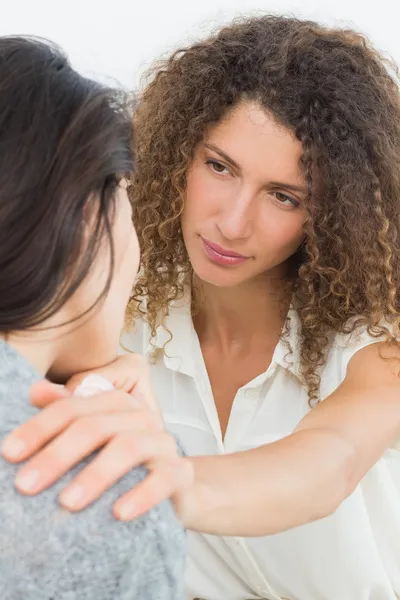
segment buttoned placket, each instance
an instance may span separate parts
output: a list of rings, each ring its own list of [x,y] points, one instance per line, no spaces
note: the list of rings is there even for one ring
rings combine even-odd
[[[240,554],[239,559],[247,576],[249,584],[251,585],[256,593],[267,600],[286,600],[286,599],[278,595],[266,579],[253,554],[249,548],[244,538],[238,537],[233,538],[224,538],[227,540],[232,539],[236,547],[235,550],[236,554]]]
[[[249,401],[254,405],[259,399],[263,384],[274,374],[278,365],[273,360],[267,371],[239,390],[235,397],[224,441],[222,437],[220,425],[210,382],[204,365],[200,364],[196,370],[194,379],[213,432],[218,442],[218,447],[221,453],[230,452],[235,452],[240,434],[244,433],[254,413],[254,407],[248,407]],[[276,593],[266,579],[244,538],[228,536],[224,538],[228,545],[235,544],[234,552],[241,555],[239,559],[243,567],[248,581],[256,593],[269,600],[283,600]]]
[[[233,452],[237,451],[239,439],[245,432],[255,412],[255,403],[258,402],[263,385],[274,375],[279,365],[274,356],[283,352],[279,342],[267,371],[256,378],[238,390],[234,400],[224,440],[223,439],[218,415],[208,374],[197,335],[192,327],[191,346],[194,370],[192,375],[212,431],[217,442],[217,448],[220,453]],[[230,536],[224,538],[228,545],[234,544],[234,552],[241,555],[239,559],[244,569],[249,583],[257,594],[268,600],[286,600],[277,594],[266,579],[257,561],[244,538]],[[250,401],[252,406],[247,405]]]

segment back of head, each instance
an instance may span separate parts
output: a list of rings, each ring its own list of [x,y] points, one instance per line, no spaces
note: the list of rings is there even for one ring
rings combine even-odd
[[[106,233],[112,248],[111,227],[113,197],[119,179],[133,170],[131,117],[126,109],[125,99],[119,92],[106,88],[74,71],[61,51],[51,43],[37,39],[17,37],[1,37],[0,42],[0,332],[23,330],[40,323],[55,313],[74,293],[87,274],[101,241]],[[89,218],[93,220],[92,236],[84,244],[85,228]]]
[[[210,38],[179,51],[156,68],[154,76],[144,91],[137,119],[138,133],[138,182],[136,188],[136,225],[142,244],[145,277],[139,282],[137,290],[149,294],[149,307],[163,308],[172,296],[182,292],[182,273],[191,274],[180,228],[187,173],[194,151],[209,129],[218,123],[243,100],[256,101],[302,143],[301,167],[307,184],[305,242],[294,258],[293,299],[302,324],[302,356],[303,370],[313,396],[318,385],[315,368],[322,363],[332,332],[345,330],[352,317],[378,332],[383,318],[400,321],[400,218],[400,103],[396,68],[373,49],[365,37],[353,31],[326,28],[315,23],[291,18],[268,15],[239,21],[223,28]],[[150,250],[155,243],[163,250],[155,255]]]

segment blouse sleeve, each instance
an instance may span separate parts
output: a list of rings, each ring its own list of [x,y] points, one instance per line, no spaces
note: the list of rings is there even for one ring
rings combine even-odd
[[[372,344],[379,343],[385,341],[385,337],[384,335],[376,337],[372,336],[366,329],[365,327],[361,327],[350,334],[342,334],[336,338],[334,346],[334,351],[338,352],[340,358],[339,362],[341,370],[341,380],[343,381],[346,376],[348,365],[353,356],[362,349]],[[391,446],[393,449],[400,450],[400,439],[395,442]],[[386,326],[390,329],[390,325]]]
[[[365,327],[360,327],[349,334],[341,334],[336,338],[334,346],[336,351],[340,353],[340,360],[342,372],[342,379],[346,376],[348,365],[352,357],[360,350],[372,344],[379,343],[386,340],[384,335],[376,337],[370,334]]]

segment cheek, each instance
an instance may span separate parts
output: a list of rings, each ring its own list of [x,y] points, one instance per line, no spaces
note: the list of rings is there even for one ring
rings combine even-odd
[[[140,263],[140,253],[139,244],[137,236],[136,231],[133,229],[130,235],[129,242],[122,254],[121,261],[121,272],[123,272],[123,278],[130,289],[132,288],[138,272]]]
[[[223,189],[220,182],[214,181],[208,172],[204,169],[203,164],[192,169],[188,174],[187,181],[184,208],[182,219],[183,224],[187,226],[195,221],[204,221],[214,216],[218,211],[218,205],[222,198]]]
[[[284,233],[284,240],[287,246],[297,248],[301,244],[304,239],[304,230],[303,219],[299,220],[296,220],[296,222],[290,224],[287,228]]]
[[[193,169],[188,175],[186,189],[182,219],[185,221],[191,220],[192,216],[196,216],[196,214],[201,206],[200,198],[203,196],[203,191],[201,179],[198,175],[198,170]]]
[[[138,271],[140,260],[140,256],[139,245],[136,233],[133,229],[129,234],[129,238],[116,252],[116,257],[114,275],[109,294],[106,303],[107,313],[107,317],[110,323],[114,323],[116,327],[122,326],[126,309]]]
[[[129,234],[129,239],[121,239],[122,243],[115,248],[115,262],[113,278],[106,298],[97,311],[88,327],[90,327],[92,336],[100,336],[102,340],[100,347],[106,352],[114,353],[118,342],[121,330],[124,324],[125,311],[130,297],[139,266],[140,257],[138,239],[133,229]]]
[[[95,309],[83,318],[79,325],[68,329],[68,333],[65,337],[66,345],[59,363],[55,368],[57,376],[61,381],[77,372],[94,368],[101,366],[113,360],[117,351],[121,332],[124,323],[125,311],[137,273],[140,257],[138,240],[135,231],[125,229],[125,233],[122,229],[115,236],[115,262],[113,278],[107,296],[97,305]],[[69,318],[72,319],[80,315],[94,303],[102,292],[107,279],[109,264],[109,252],[98,255],[90,276],[83,283],[70,303]]]
[[[261,235],[264,240],[264,245],[266,252],[273,252],[274,250],[278,253],[286,253],[290,254],[298,249],[304,239],[304,220],[302,215],[295,215],[289,214],[275,220],[270,219],[262,229]]]

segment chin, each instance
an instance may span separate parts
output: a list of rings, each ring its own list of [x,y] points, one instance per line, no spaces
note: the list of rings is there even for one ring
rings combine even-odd
[[[247,280],[247,278],[240,276],[238,272],[230,271],[226,270],[225,272],[217,266],[211,265],[203,265],[197,269],[193,264],[193,269],[194,273],[199,280],[207,284],[222,288],[228,288],[237,286]]]

